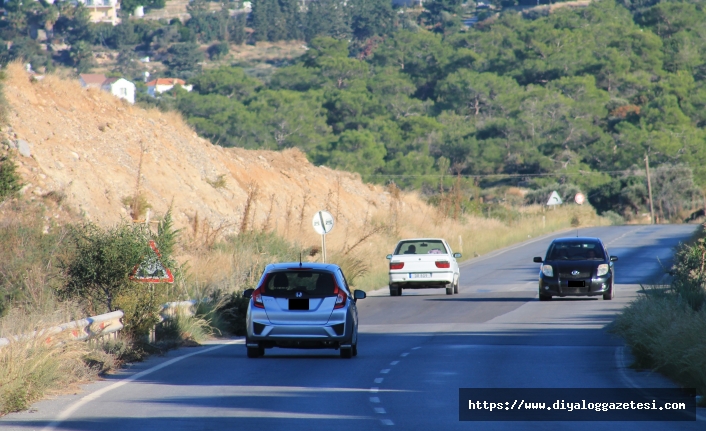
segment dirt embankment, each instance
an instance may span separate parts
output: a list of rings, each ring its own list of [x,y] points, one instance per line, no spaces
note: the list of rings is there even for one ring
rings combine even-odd
[[[102,225],[109,225],[130,217],[130,209],[125,203],[138,189],[152,208],[152,218],[159,218],[172,204],[177,227],[193,228],[195,222],[221,229],[221,233],[235,233],[244,227],[243,220],[247,216],[246,228],[271,229],[299,237],[298,232],[310,232],[312,244],[318,240],[311,227],[312,216],[318,209],[327,209],[335,215],[339,231],[350,226],[362,226],[376,216],[385,217],[390,211],[391,196],[383,187],[364,184],[357,175],[312,165],[301,152],[295,149],[279,152],[221,148],[200,137],[176,114],[142,109],[128,104],[103,91],[82,88],[77,81],[47,75],[42,81],[33,80],[18,64],[9,65],[5,91],[10,108],[6,143],[17,147],[21,142],[25,155],[15,157],[26,185],[22,193],[39,197],[51,192],[88,219]],[[401,195],[395,205],[417,212],[430,210],[416,195]]]

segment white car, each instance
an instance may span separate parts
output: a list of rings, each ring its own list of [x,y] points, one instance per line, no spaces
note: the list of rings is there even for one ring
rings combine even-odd
[[[458,292],[460,272],[456,258],[461,258],[461,253],[453,253],[450,246],[444,239],[436,238],[402,239],[397,245],[394,253],[386,256],[390,260],[389,281],[390,296],[400,296],[403,289],[438,288],[445,288],[447,296]]]

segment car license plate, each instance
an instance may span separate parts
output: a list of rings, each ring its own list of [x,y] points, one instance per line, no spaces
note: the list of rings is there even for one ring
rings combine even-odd
[[[580,281],[576,280],[569,280],[568,283],[568,287],[573,288],[581,288],[585,287],[585,281],[581,280]]]
[[[431,278],[432,274],[430,273],[410,273],[409,276],[410,279],[415,278]]]
[[[305,299],[297,298],[295,299],[289,299],[289,310],[309,310],[309,299],[307,298]]]

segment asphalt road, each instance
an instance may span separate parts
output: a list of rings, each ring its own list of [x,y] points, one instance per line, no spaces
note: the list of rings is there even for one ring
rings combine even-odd
[[[537,301],[537,266],[531,257],[543,255],[552,237],[535,240],[469,261],[462,266],[460,295],[447,296],[443,290],[404,291],[402,297],[390,297],[382,290],[359,302],[360,323],[359,356],[350,360],[339,359],[337,351],[270,349],[263,358],[248,360],[242,340],[219,341],[205,347],[180,349],[160,358],[153,358],[105,380],[88,385],[80,392],[37,403],[29,411],[0,418],[1,430],[213,430],[220,429],[297,430],[348,430],[397,428],[407,430],[590,430],[601,429],[640,430],[706,430],[705,421],[687,422],[458,422],[459,387],[502,388],[582,388],[671,387],[670,383],[659,375],[627,369],[630,359],[621,342],[605,329],[617,312],[636,296],[639,283],[656,283],[669,263],[674,246],[691,235],[696,226],[630,226],[581,229],[581,236],[600,236],[619,260],[616,264],[616,297],[612,302],[599,299],[556,299],[550,302]]]

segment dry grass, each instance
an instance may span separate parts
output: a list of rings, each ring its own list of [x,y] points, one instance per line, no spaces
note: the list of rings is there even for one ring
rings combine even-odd
[[[7,336],[17,334],[27,334],[0,349],[0,415],[27,408],[31,403],[60,388],[65,389],[76,383],[95,377],[97,370],[87,366],[83,359],[90,349],[87,343],[68,340],[65,334],[47,335],[47,328],[76,319],[77,309],[73,304],[54,304],[52,312],[41,307],[36,309],[14,309],[0,321],[0,336]]]
[[[672,378],[685,387],[695,387],[700,394],[706,394],[706,340],[703,336],[706,332],[706,308],[695,312],[684,303],[679,303],[676,296],[648,295],[639,298],[624,310],[617,319],[614,331],[623,337],[631,348],[635,359],[634,368],[656,370]]]
[[[393,200],[391,205],[377,209],[373,205],[364,219],[338,221],[332,232],[326,237],[328,261],[352,268],[356,275],[350,283],[358,289],[373,290],[387,285],[388,262],[384,256],[392,252],[397,242],[403,238],[416,237],[441,237],[446,239],[454,250],[464,253],[463,260],[484,254],[503,247],[548,233],[569,228],[578,221],[580,226],[608,225],[608,221],[597,216],[591,207],[567,206],[553,210],[547,210],[541,206],[521,207],[518,220],[511,222],[472,216],[455,220],[441,216],[435,208],[408,197],[404,200]],[[286,254],[274,253],[269,249],[249,246],[244,248],[217,247],[210,252],[181,257],[188,260],[192,280],[202,285],[218,286],[225,291],[234,291],[256,283],[265,264],[287,256],[292,260],[298,260],[297,252]],[[301,229],[297,229],[301,216],[300,211],[290,211],[290,217],[294,219],[281,228],[278,234],[297,248],[311,250],[313,257],[304,252],[304,260],[321,261],[320,238],[303,220]]]

